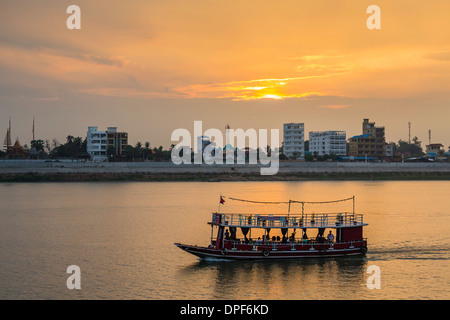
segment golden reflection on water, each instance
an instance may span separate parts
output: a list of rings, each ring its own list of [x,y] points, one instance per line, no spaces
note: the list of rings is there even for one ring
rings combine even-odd
[[[327,287],[344,288],[343,293],[349,290],[356,290],[366,281],[364,274],[367,263],[365,258],[340,258],[338,259],[311,259],[300,261],[291,260],[283,261],[230,261],[226,262],[220,261],[207,261],[201,260],[180,270],[180,275],[187,278],[194,277],[197,272],[210,274],[210,277],[204,277],[201,286],[212,287],[215,300],[230,297],[234,299],[264,299],[270,297],[269,299],[330,299],[326,292],[315,292],[322,286]],[[345,298],[344,294],[339,298]]]
[[[0,298],[141,299],[411,299],[450,299],[449,256],[450,248],[448,199],[450,181],[337,181],[332,182],[232,182],[204,183],[198,182],[142,183],[76,183],[0,184],[2,203],[0,230],[0,278],[2,285]],[[262,261],[256,262],[202,261],[174,246],[175,242],[202,245],[209,244],[211,230],[207,224],[213,211],[256,210],[287,212],[287,205],[257,208],[227,200],[224,205],[219,205],[219,194],[231,197],[261,201],[286,201],[290,200],[320,201],[356,197],[356,213],[364,213],[364,221],[368,223],[364,235],[368,240],[368,254],[363,258],[317,259],[297,261]],[[69,292],[65,286],[65,269],[72,264],[80,265],[83,276],[83,286],[80,292]],[[366,288],[367,268],[372,264],[381,268],[382,290],[370,290]],[[352,202],[322,207],[306,206],[306,211],[328,212],[353,211]],[[291,212],[298,212],[302,209],[298,205],[291,207]]]

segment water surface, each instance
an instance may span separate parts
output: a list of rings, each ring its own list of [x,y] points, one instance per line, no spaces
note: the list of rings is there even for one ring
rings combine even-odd
[[[450,224],[448,197],[450,190],[450,181],[395,181],[375,182],[353,181],[337,182],[193,182],[41,183],[0,184],[0,299],[277,299],[450,299],[449,257],[450,239],[448,228]],[[310,201],[331,200],[356,196],[356,213],[363,213],[365,222],[369,223],[364,235],[368,240],[369,251],[364,258],[315,259],[282,261],[201,261],[173,246],[174,242],[204,245],[209,243],[211,230],[207,223],[211,212],[219,210],[219,194],[238,198],[267,201],[286,201],[290,199]],[[260,206],[252,207],[227,200],[220,210],[286,212],[287,206]],[[81,268],[81,290],[70,290],[66,288],[67,266],[75,264]],[[379,266],[381,271],[381,289],[369,290],[365,284],[369,275],[366,271],[370,265]],[[329,204],[323,211],[337,212],[342,209]],[[339,205],[346,211],[352,211],[352,202]],[[290,210],[299,212],[302,208],[294,205]],[[320,212],[315,206],[305,209]]]

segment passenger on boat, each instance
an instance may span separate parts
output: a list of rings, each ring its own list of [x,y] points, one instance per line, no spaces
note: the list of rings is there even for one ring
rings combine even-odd
[[[304,243],[308,242],[308,237],[306,231],[306,229],[303,229],[303,234],[302,239]]]
[[[295,242],[295,231],[291,234],[290,239],[290,241]]]
[[[262,242],[261,238],[259,237],[258,236],[257,244],[261,244]]]
[[[225,235],[225,239],[228,240],[230,239],[230,235],[228,229],[226,229]]]
[[[318,233],[316,237],[316,242],[320,243],[324,243],[326,241],[324,236],[324,232],[325,228],[319,228]]]
[[[330,243],[334,241],[334,234],[333,236],[332,232],[331,230],[327,236],[327,238]]]

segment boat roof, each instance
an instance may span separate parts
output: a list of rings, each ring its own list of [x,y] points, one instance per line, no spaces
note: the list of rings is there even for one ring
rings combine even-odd
[[[301,201],[297,200],[281,201],[262,201],[250,200],[221,196],[220,197],[219,212],[213,212],[211,225],[230,227],[251,228],[303,228],[342,228],[360,226],[365,226],[368,224],[364,223],[362,214],[355,214],[355,197],[328,201]],[[220,208],[225,204],[225,199],[235,201],[262,204],[289,204],[289,208],[287,213],[258,213],[242,213],[238,212],[226,213],[221,213]],[[353,212],[321,213],[305,213],[305,204],[326,204],[343,202],[353,200]],[[302,203],[301,213],[291,213],[291,203]]]
[[[229,227],[274,229],[297,228],[303,229],[312,228],[342,228],[362,226],[366,226],[368,223],[364,223],[362,214],[345,213],[331,214],[326,213],[322,214],[286,215],[264,214],[251,214],[217,213],[213,213],[212,221],[209,224],[220,226]]]

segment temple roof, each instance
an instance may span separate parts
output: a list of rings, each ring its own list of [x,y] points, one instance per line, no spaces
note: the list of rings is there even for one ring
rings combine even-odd
[[[23,149],[23,148],[18,138],[16,138],[16,141],[13,146],[14,149]]]

